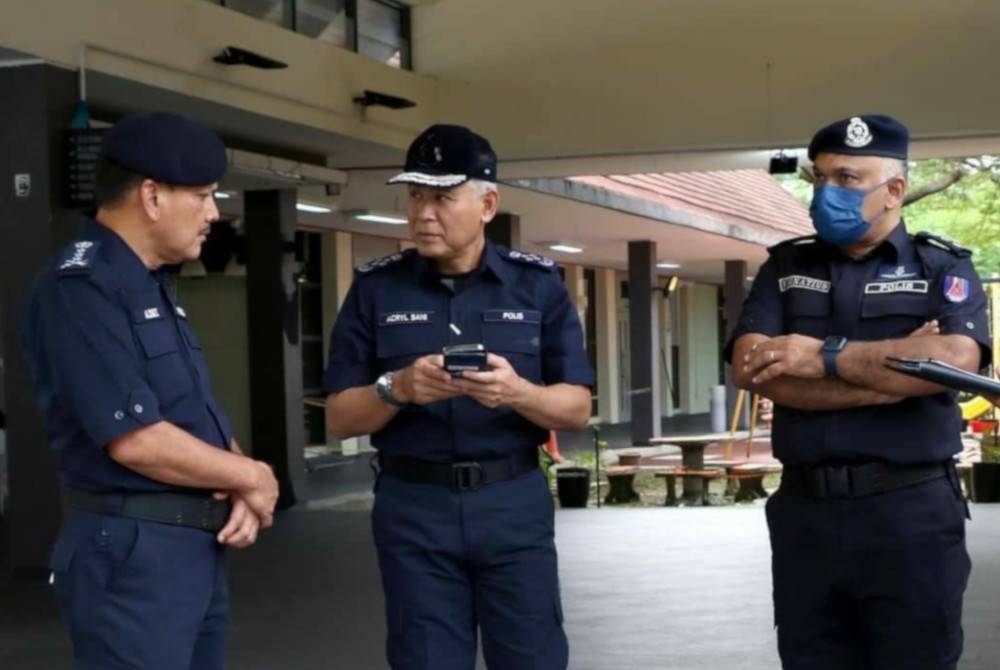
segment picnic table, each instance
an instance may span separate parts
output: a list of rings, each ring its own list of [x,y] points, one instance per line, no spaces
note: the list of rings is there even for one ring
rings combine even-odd
[[[742,431],[735,432],[725,432],[667,436],[656,438],[652,438],[648,441],[653,445],[673,445],[679,447],[682,452],[682,463],[684,468],[693,471],[700,471],[705,469],[704,451],[707,446],[720,442],[727,441],[744,440],[748,439],[748,432]],[[686,503],[692,505],[700,504],[705,498],[705,488],[707,484],[703,478],[695,477],[684,477],[683,486],[683,498]]]

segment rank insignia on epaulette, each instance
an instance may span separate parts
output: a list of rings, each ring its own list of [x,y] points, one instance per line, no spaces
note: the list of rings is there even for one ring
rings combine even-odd
[[[403,252],[398,252],[387,256],[372,260],[356,268],[356,272],[364,274],[396,263],[403,259]]]
[[[99,243],[87,240],[76,241],[65,253],[59,265],[58,270],[60,274],[74,274],[82,272],[89,271],[96,254]]]
[[[954,255],[960,257],[968,257],[972,255],[972,251],[959,245],[950,239],[924,231],[919,231],[914,236],[917,240],[926,244],[930,244],[939,248],[950,252]]]
[[[525,253],[517,250],[507,250],[507,256],[512,260],[545,268],[550,269],[555,267],[555,261],[550,258],[541,255],[529,253]]]

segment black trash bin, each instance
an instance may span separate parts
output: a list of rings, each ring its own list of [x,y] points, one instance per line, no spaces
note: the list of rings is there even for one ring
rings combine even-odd
[[[590,472],[588,468],[574,467],[569,467],[556,470],[557,491],[560,507],[565,508],[583,508],[587,507],[590,489]]]
[[[971,499],[977,503],[991,503],[1000,502],[1000,463],[988,462],[973,463],[972,476],[972,486]]]

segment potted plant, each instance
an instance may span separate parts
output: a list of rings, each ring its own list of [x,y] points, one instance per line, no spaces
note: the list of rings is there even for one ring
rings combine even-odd
[[[973,464],[972,473],[972,500],[977,503],[1000,502],[1000,441],[999,443],[995,426],[993,429],[983,433],[981,439],[981,461]]]

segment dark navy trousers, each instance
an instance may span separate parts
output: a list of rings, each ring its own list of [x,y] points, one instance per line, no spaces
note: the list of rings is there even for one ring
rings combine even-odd
[[[955,482],[943,479],[859,499],[820,500],[777,493],[766,504],[773,556],[774,605],[780,655],[785,670],[939,670],[955,668],[963,647],[961,619],[963,597],[971,566],[965,543],[966,507]]]
[[[54,591],[73,645],[73,670],[222,670],[224,666],[229,607],[225,550],[210,532],[121,517],[75,512],[70,512],[54,548],[50,565]]]
[[[483,657],[490,670],[565,670],[568,660],[568,645],[563,629],[554,538],[554,504],[542,473],[536,470],[511,480],[491,484],[475,492],[456,493],[443,486],[410,483],[382,474],[378,480],[372,520],[386,603],[388,661],[394,670],[474,670],[478,633],[482,636]]]

